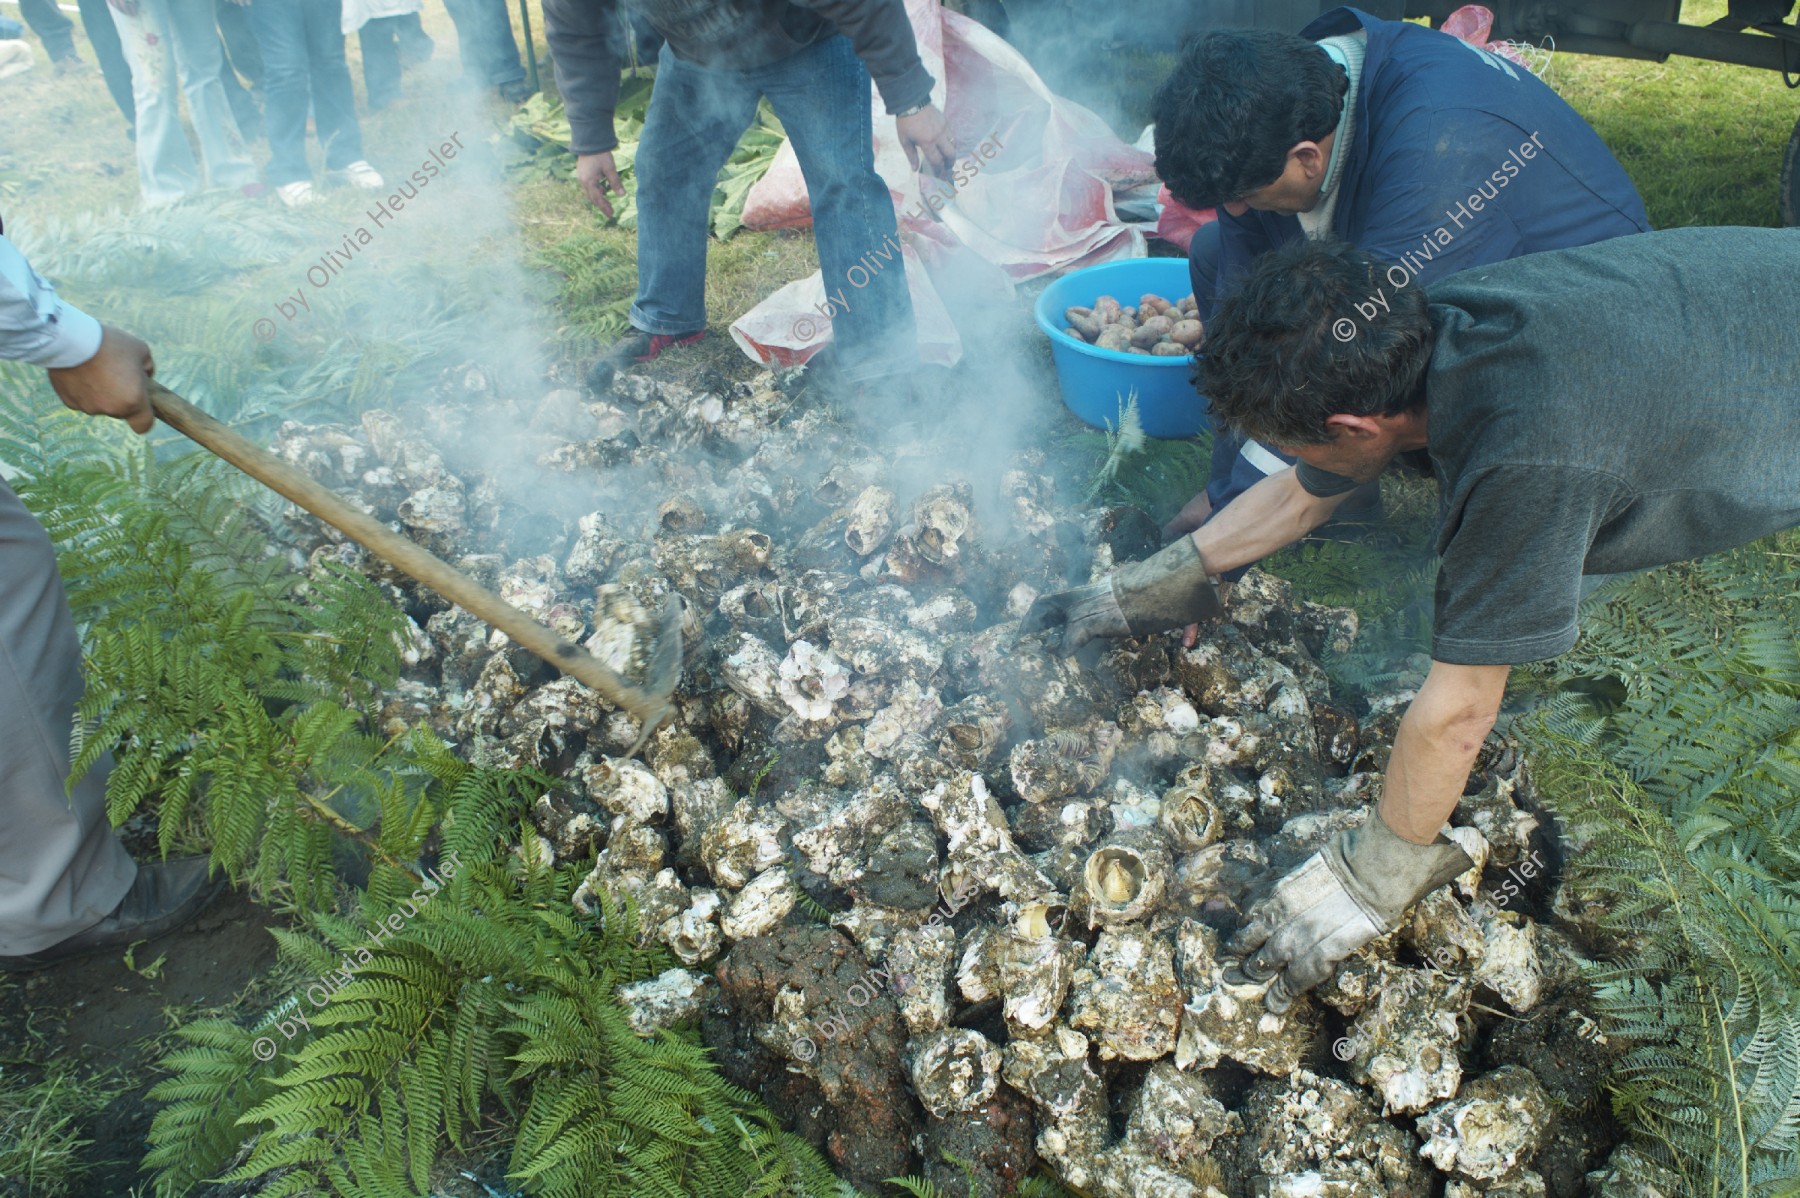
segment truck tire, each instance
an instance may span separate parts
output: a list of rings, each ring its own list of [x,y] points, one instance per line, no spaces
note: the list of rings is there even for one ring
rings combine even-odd
[[[1780,177],[1780,212],[1783,223],[1789,227],[1800,226],[1800,120],[1796,125],[1785,152]]]

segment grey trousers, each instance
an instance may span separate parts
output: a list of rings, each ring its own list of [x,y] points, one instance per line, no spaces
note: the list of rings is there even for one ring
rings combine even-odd
[[[132,885],[137,867],[112,831],[105,814],[104,785],[112,761],[103,758],[69,794],[64,787],[70,770],[69,743],[75,705],[82,691],[80,647],[48,536],[5,483],[0,481],[0,955],[21,955],[45,949],[99,922],[111,912]]]

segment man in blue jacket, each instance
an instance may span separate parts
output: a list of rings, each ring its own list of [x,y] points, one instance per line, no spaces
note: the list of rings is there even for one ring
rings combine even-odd
[[[1472,266],[1649,231],[1645,208],[1623,169],[1588,124],[1543,82],[1515,63],[1437,31],[1341,7],[1324,15],[1297,36],[1261,31],[1219,31],[1191,41],[1154,101],[1158,172],[1178,200],[1194,208],[1218,207],[1221,217],[1194,236],[1189,267],[1200,318],[1207,321],[1264,253],[1302,238],[1343,240],[1402,269],[1415,287]],[[1211,481],[1166,530],[1172,535],[1191,530],[1266,475],[1284,469],[1294,458],[1215,428]]]

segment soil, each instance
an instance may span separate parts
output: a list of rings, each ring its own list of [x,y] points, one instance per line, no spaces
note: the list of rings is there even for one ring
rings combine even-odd
[[[9,1059],[44,1060],[53,1056],[76,1061],[85,1073],[105,1073],[131,1087],[93,1117],[80,1134],[93,1142],[82,1154],[94,1167],[80,1181],[83,1194],[128,1195],[148,1180],[139,1171],[156,1105],[144,1096],[157,1079],[152,1068],[166,1046],[166,1035],[198,1009],[226,1005],[271,971],[277,947],[266,929],[286,922],[228,888],[190,925],[131,952],[135,970],[127,966],[123,953],[109,952],[56,965],[31,974],[7,975],[11,983],[0,1017],[0,1043]],[[26,1194],[0,1180],[0,1197]]]

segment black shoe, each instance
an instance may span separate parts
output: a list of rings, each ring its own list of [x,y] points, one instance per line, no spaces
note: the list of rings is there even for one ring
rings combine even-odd
[[[113,948],[124,948],[136,942],[154,940],[179,928],[198,915],[225,884],[224,876],[209,879],[207,857],[193,857],[140,865],[133,884],[111,914],[97,924],[46,949],[22,956],[0,957],[0,971],[17,972],[28,971]]]
[[[519,104],[527,100],[536,93],[536,89],[532,88],[524,79],[498,85],[496,89],[501,99],[511,103]]]
[[[652,361],[671,346],[695,344],[705,336],[705,329],[689,333],[669,335],[647,333],[633,328],[612,345],[589,369],[586,376],[587,387],[597,394],[604,394],[608,391],[617,372],[634,364]]]

